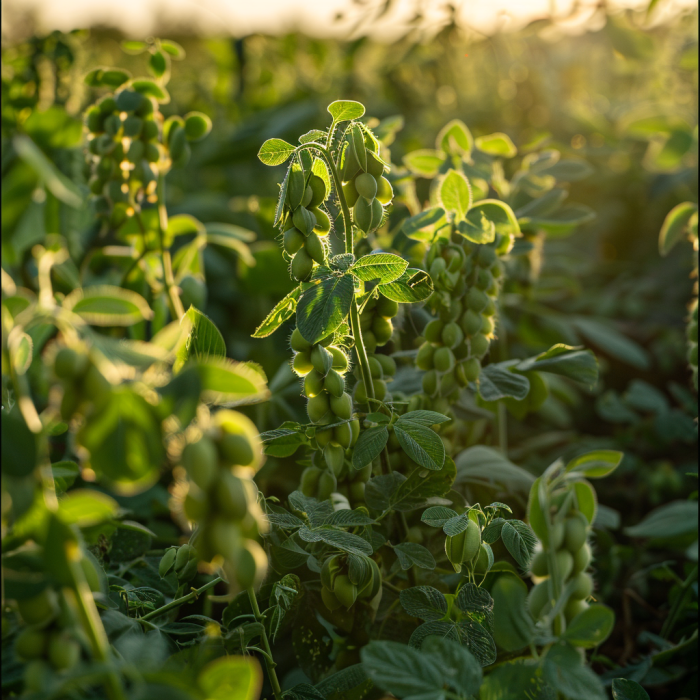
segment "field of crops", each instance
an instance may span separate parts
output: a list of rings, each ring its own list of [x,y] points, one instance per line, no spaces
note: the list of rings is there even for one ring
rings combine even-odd
[[[561,20],[538,19],[516,33],[478,36],[451,20],[431,32],[420,24],[392,44],[361,36],[342,42],[303,36],[223,38],[177,35],[137,40],[106,28],[34,35],[2,46],[2,697],[67,700],[696,700],[698,696],[698,404],[697,11],[654,24],[661,0],[642,12],[608,13],[602,5],[589,29],[571,33]]]

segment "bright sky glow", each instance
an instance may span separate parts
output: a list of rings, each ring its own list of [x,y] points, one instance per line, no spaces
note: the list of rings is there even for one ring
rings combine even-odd
[[[348,0],[65,0],[59,3],[52,0],[6,0],[2,3],[3,39],[12,41],[12,17],[34,9],[39,31],[68,30],[102,24],[118,27],[135,39],[159,33],[160,18],[167,17],[170,26],[175,21],[194,32],[206,35],[225,34],[239,36],[254,33],[280,34],[297,29],[313,36],[348,37],[348,32],[366,10],[352,5]],[[455,0],[460,19],[478,32],[490,34],[496,31],[516,29],[531,19],[548,16],[552,8],[556,17],[568,17],[576,0]],[[425,8],[424,14],[429,23],[438,28],[444,16],[436,7],[444,4],[435,0],[395,0],[392,10],[379,21],[369,26],[369,33],[387,41],[405,32],[406,22],[419,4]],[[578,0],[579,10],[573,18],[564,22],[564,29],[575,31],[593,21],[598,0]],[[699,0],[661,0],[651,21],[662,21],[680,11],[696,8]],[[609,0],[610,9],[645,8],[649,0]],[[332,21],[339,11],[347,12],[347,19],[339,23]]]

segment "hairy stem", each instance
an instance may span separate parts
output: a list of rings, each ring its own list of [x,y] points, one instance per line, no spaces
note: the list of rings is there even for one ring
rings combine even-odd
[[[192,591],[183,597],[177,598],[169,603],[139,618],[139,621],[146,621],[159,616],[188,602],[196,598],[223,580],[221,577],[217,577],[198,589]]]
[[[158,203],[158,225],[159,245],[165,283],[174,319],[180,319],[184,314],[184,309],[180,298],[175,289],[170,252],[164,245],[165,233],[168,226],[168,217],[165,202],[165,175],[161,172],[158,177],[157,191]]]
[[[265,665],[272,688],[274,696],[276,700],[282,700],[282,691],[275,670],[276,664],[273,658],[267,634],[264,628],[264,617],[261,613],[254,590],[251,586],[247,591],[250,603],[256,620],[263,625],[263,630],[261,634],[261,640],[264,650],[263,656],[265,661]]]

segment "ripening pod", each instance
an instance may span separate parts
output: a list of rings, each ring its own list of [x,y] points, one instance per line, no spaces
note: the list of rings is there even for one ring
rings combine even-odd
[[[333,357],[332,353],[319,343],[313,346],[310,355],[311,362],[315,370],[325,377],[331,368],[332,367]]]
[[[335,476],[332,472],[326,470],[322,472],[319,478],[318,488],[316,496],[317,499],[322,501],[327,500],[330,496],[337,488],[337,480]]]
[[[248,504],[245,487],[240,479],[227,470],[221,470],[221,473],[215,482],[212,490],[214,495],[216,505],[221,515],[231,520],[241,521],[246,515],[248,510]]]
[[[370,151],[366,151],[367,161],[367,167],[366,171],[370,174],[381,183],[382,176],[384,172],[384,165],[375,154]],[[388,184],[388,181],[384,181]]]
[[[326,587],[322,585],[321,596],[324,604],[331,612],[341,607],[341,603],[338,599],[333,592]]]
[[[329,442],[324,448],[323,453],[324,459],[328,467],[337,478],[339,476],[344,465],[344,448]]]
[[[344,574],[340,574],[335,578],[333,592],[335,596],[346,609],[349,609],[355,602],[357,598],[358,588],[350,580],[348,576]]]
[[[352,429],[349,423],[344,423],[333,428],[333,440],[344,449],[348,449],[352,445],[353,435]]]
[[[327,187],[323,179],[319,176],[315,174],[312,174],[309,179],[307,188],[311,188],[312,196],[308,205],[310,207],[317,207],[325,201],[328,195]]]
[[[535,585],[528,594],[527,601],[528,608],[533,620],[537,621],[546,612],[545,608],[550,602],[549,580],[545,580]]]
[[[355,186],[359,195],[369,201],[373,200],[376,196],[378,187],[376,179],[370,174],[365,172],[358,175],[355,179]]]
[[[314,368],[310,359],[310,353],[307,351],[300,351],[295,354],[292,365],[293,369],[297,375],[304,376],[310,372]]]
[[[323,392],[324,388],[324,376],[315,369],[306,375],[304,383],[304,392],[307,398],[314,398]]]
[[[181,458],[181,464],[185,469],[189,477],[198,487],[204,491],[208,490],[212,484],[218,472],[218,455],[216,446],[210,438],[203,436],[196,442],[187,444],[183,450]]]
[[[303,494],[309,497],[313,497],[315,495],[322,471],[319,467],[311,466],[304,469],[301,476],[300,484],[300,488]]]
[[[569,515],[564,523],[565,534],[564,537],[564,543],[569,552],[575,554],[585,543],[587,539],[589,523],[585,515],[578,511]]]
[[[356,155],[351,140],[346,141],[347,146],[342,150],[340,170],[343,182],[347,182],[353,179],[360,169],[360,165]]]
[[[314,438],[319,448],[324,448],[328,444],[334,439],[334,429],[323,429],[320,427],[315,430]]]
[[[376,339],[377,346],[382,346],[389,342],[393,333],[393,326],[390,320],[381,316],[375,316],[373,320],[371,329]]]
[[[351,430],[351,446],[354,446],[359,438],[360,430],[360,423],[359,419],[355,418],[349,423]],[[370,468],[370,475],[371,473],[371,466]]]
[[[345,388],[345,382],[342,376],[335,370],[331,369],[328,373],[323,381],[323,385],[326,391],[333,397],[339,398],[343,395]]]
[[[298,352],[306,351],[311,349],[311,344],[303,338],[298,328],[295,328],[290,338],[290,346],[293,351]]]
[[[399,310],[399,303],[384,296],[380,295],[376,303],[376,310],[379,315],[388,318],[392,318],[396,316]]]
[[[330,219],[326,213],[326,212],[319,208],[312,208],[308,210],[312,213],[316,220],[316,224],[313,230],[314,233],[320,237],[326,236],[330,232],[331,224]]]
[[[435,351],[435,347],[431,343],[426,341],[419,348],[416,359],[416,366],[421,370],[427,371],[433,369],[434,366],[433,359]]]
[[[284,232],[283,237],[283,245],[284,249],[290,256],[294,256],[304,245],[306,240],[303,234],[299,230],[293,227]]]
[[[466,530],[454,536],[446,536],[445,549],[448,559],[453,565],[455,571],[459,573],[463,562],[469,562],[478,554],[481,543],[481,534],[479,526],[469,518]]]
[[[353,207],[353,220],[360,230],[367,232],[371,231],[372,223],[372,204],[360,196]]]
[[[311,233],[316,225],[316,219],[313,213],[301,205],[295,211],[292,218],[295,227],[301,231],[301,233],[307,236]]]
[[[245,540],[239,550],[237,558],[233,564],[232,569],[235,579],[241,589],[244,590],[251,588],[257,589],[262,583],[267,572],[267,557],[265,552],[259,544],[253,540]]]
[[[479,359],[483,358],[489,350],[490,342],[483,334],[478,334],[469,339],[470,355]]]
[[[443,373],[448,372],[454,368],[455,362],[455,358],[451,348],[442,346],[436,349],[433,357],[434,367],[436,371]]]
[[[166,550],[159,563],[159,575],[163,578],[167,575],[174,566],[178,548],[172,547]]]
[[[330,408],[335,416],[343,420],[349,420],[352,416],[352,397],[347,393],[343,392],[340,397],[330,396]],[[376,382],[375,385],[380,382]]]
[[[297,252],[292,261],[291,268],[292,276],[298,281],[305,281],[310,277],[313,269],[313,261],[303,247]]]
[[[214,414],[212,421],[213,428],[220,430],[219,451],[222,458],[228,464],[253,468],[257,470],[262,462],[262,447],[257,429],[251,420],[241,413],[231,410],[221,410]]]
[[[304,191],[301,204],[302,207],[307,208],[309,207],[313,197],[313,192],[310,186],[307,185]]]
[[[318,237],[315,233],[311,232],[306,238],[304,243],[304,247],[310,258],[318,264],[323,264],[325,259],[325,253],[323,245]]]
[[[353,208],[359,197],[359,194],[355,186],[354,180],[350,180],[350,181],[342,185],[343,194],[349,207]]]
[[[389,204],[393,198],[393,190],[389,181],[383,177],[379,177],[378,182],[376,198],[383,205]]]
[[[335,555],[326,559],[322,567],[321,574],[321,581],[323,586],[332,591],[334,585],[335,579],[341,573],[343,566],[343,559],[341,555]]]
[[[396,372],[396,363],[393,358],[387,355],[381,354],[373,355],[379,363],[382,369],[383,375],[386,377],[393,377]]]
[[[292,210],[296,210],[301,204],[306,190],[304,178],[304,174],[300,166],[295,162],[291,168],[287,185],[286,202]]]
[[[330,407],[327,393],[323,393],[315,397],[309,399],[307,403],[307,411],[309,418],[312,423],[319,423],[329,411]]]

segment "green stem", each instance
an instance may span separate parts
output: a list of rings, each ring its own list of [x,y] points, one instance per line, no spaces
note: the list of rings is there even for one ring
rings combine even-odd
[[[321,152],[330,171],[337,194],[341,209],[344,227],[344,245],[346,253],[353,253],[352,221],[350,211],[342,189],[342,181],[332,157],[328,149],[316,143],[309,143],[302,146],[298,150],[310,149],[317,150]],[[350,323],[361,372],[368,399],[374,399],[375,395],[373,383],[366,350],[362,337],[359,313],[355,296],[353,296],[350,313]]]
[[[139,618],[139,621],[146,621],[162,615],[167,612],[184,604],[196,598],[223,580],[221,577],[217,577],[200,588],[192,591],[188,594],[180,598],[178,598],[163,606]]]
[[[497,416],[497,425],[499,448],[503,455],[507,458],[508,450],[507,423],[507,409],[502,401],[498,403]],[[501,362],[508,360],[507,338],[505,326],[503,322],[503,316],[502,309],[499,309],[498,322],[498,327],[499,341],[498,339],[499,358]]]
[[[264,616],[261,614],[254,589],[250,587],[247,592],[252,609],[256,619],[263,627],[261,635],[261,641],[264,648],[264,655],[265,665],[272,688],[274,696],[276,700],[282,700],[282,692],[275,670],[276,664],[273,658],[267,634],[264,628]]]
[[[66,553],[66,557],[75,595],[75,600],[86,632],[89,639],[93,656],[97,660],[107,665],[111,663],[110,646],[92,595],[80,562],[80,551],[77,544],[69,543]],[[116,671],[110,669],[106,672],[104,684],[107,695],[110,700],[126,700],[126,696],[119,676]]]
[[[681,588],[668,615],[662,627],[661,634],[663,638],[668,639],[674,627],[678,617],[690,593],[691,587],[698,577],[698,566],[695,567],[682,584]]]
[[[165,203],[165,175],[161,172],[158,178],[157,190],[158,206],[158,224],[159,246],[163,269],[164,279],[170,302],[172,307],[173,317],[179,319],[184,315],[184,309],[179,296],[175,291],[175,287],[172,268],[172,263],[169,250],[165,248],[164,241],[168,223],[167,209]]]

